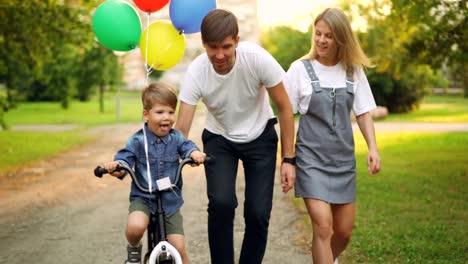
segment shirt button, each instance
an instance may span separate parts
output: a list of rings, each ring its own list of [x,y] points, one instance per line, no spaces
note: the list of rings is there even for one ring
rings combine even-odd
[[[162,165],[164,163],[161,161],[158,163]]]

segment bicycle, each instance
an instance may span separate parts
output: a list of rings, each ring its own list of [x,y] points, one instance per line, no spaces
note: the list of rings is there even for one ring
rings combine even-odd
[[[122,164],[117,167],[115,171],[119,171],[123,170],[128,173],[139,190],[145,193],[156,195],[156,212],[150,214],[149,223],[147,229],[147,251],[144,257],[144,263],[153,264],[182,264],[182,260],[180,255],[176,248],[169,244],[167,240],[165,221],[165,214],[159,194],[163,192],[171,191],[173,187],[176,187],[181,177],[182,168],[186,165],[195,163],[192,159],[188,158],[180,161],[177,171],[174,183],[170,182],[170,178],[167,177],[169,184],[165,183],[161,183],[162,188],[155,187],[150,190],[141,186],[141,185],[138,181],[132,168]],[[94,169],[94,175],[100,178],[105,174],[110,172],[99,166]],[[213,159],[207,156],[204,163],[211,162]],[[118,179],[122,180],[127,175],[123,175]]]

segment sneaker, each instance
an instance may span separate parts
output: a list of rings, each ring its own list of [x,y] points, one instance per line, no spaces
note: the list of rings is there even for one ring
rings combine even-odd
[[[333,264],[339,264],[338,259],[337,257],[336,259],[335,259]]]
[[[125,262],[125,264],[141,264],[141,258],[142,246],[140,243],[140,245],[135,247],[128,245],[127,246],[127,259]]]

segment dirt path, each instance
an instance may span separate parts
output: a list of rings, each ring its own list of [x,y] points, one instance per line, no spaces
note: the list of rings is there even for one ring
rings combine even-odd
[[[98,179],[92,176],[92,172],[96,165],[112,158],[116,150],[122,147],[127,137],[139,128],[141,124],[127,124],[101,127],[89,132],[101,135],[96,142],[32,165],[17,172],[2,176],[0,182],[0,263],[26,263],[30,261],[47,264],[102,263],[122,263],[125,256],[125,239],[123,233],[127,215],[129,178],[121,182],[113,178]],[[186,201],[183,211],[189,254],[193,263],[209,263],[209,254],[207,236],[206,190],[203,169],[200,167],[184,169],[184,197]],[[309,263],[311,257],[301,251],[295,242],[296,228],[299,217],[290,202],[290,195],[285,195],[280,192],[277,176],[269,239],[264,263],[277,263],[281,259],[287,259],[289,263]],[[242,203],[243,178],[241,174],[238,178],[239,206],[236,212],[235,240],[236,246],[236,255],[238,255],[243,232]],[[190,137],[199,140],[203,125],[202,120],[196,119]]]

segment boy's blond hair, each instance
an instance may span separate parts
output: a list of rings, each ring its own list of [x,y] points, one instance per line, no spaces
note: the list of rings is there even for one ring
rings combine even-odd
[[[168,84],[161,82],[157,81],[148,85],[142,92],[142,102],[144,110],[150,110],[156,103],[166,105],[176,109],[178,100],[177,95],[174,88]]]

